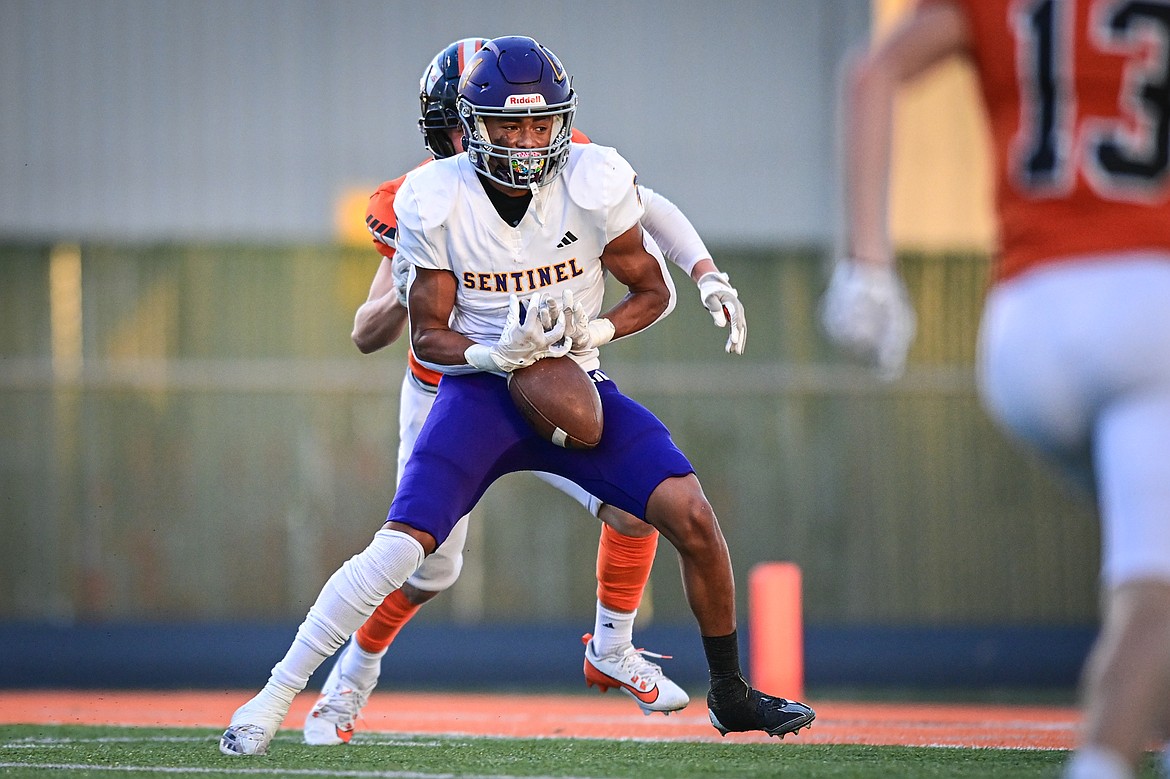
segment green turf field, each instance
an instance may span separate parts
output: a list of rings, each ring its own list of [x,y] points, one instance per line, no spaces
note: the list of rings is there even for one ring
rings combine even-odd
[[[359,734],[349,747],[309,748],[300,743],[297,731],[278,734],[270,756],[234,759],[218,754],[218,732],[204,729],[162,729],[42,726],[4,726],[0,728],[0,777],[99,777],[103,779],[193,776],[385,777],[389,779],[453,779],[457,777],[629,777],[633,779],[731,777],[797,777],[804,779],[980,777],[1010,778],[1057,777],[1065,752],[813,745],[795,743],[719,744],[552,739],[528,740],[477,738],[397,737],[387,734]],[[1157,776],[1151,768],[1141,775],[1153,779]]]

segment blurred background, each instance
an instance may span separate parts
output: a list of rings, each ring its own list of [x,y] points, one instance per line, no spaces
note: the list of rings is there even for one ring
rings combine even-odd
[[[735,0],[718,6],[690,0],[520,2],[235,0],[3,0],[0,4],[0,551],[0,686],[260,686],[327,577],[380,527],[394,493],[398,398],[406,345],[362,357],[348,335],[379,260],[362,222],[369,193],[424,159],[418,120],[418,77],[435,52],[459,37],[531,34],[559,54],[581,98],[576,126],[625,154],[646,183],[685,210],[739,290],[751,322],[747,354],[730,357],[689,281],[676,272],[681,302],[669,321],[604,351],[606,372],[665,421],[694,462],[732,547],[743,633],[748,634],[746,577],[758,562],[793,561],[804,571],[805,663],[810,688],[1069,689],[1096,627],[1096,515],[998,433],[975,399],[972,362],[992,236],[984,141],[969,74],[958,64],[910,89],[899,106],[891,220],[921,325],[905,378],[888,385],[847,364],[824,343],[814,321],[840,225],[836,156],[837,72],[849,51],[882,31],[907,3],[891,0]],[[570,688],[580,685],[581,634],[593,626],[597,522],[528,474],[502,479],[475,511],[462,579],[402,632],[383,675],[396,685],[509,687],[522,678]],[[704,663],[672,549],[662,542],[635,639],[676,657],[665,667],[678,681],[704,687]]]

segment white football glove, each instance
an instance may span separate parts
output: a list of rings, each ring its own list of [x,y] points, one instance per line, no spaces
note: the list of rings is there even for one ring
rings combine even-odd
[[[711,314],[716,326],[720,327],[729,326],[729,333],[725,348],[726,353],[742,354],[746,344],[747,328],[745,311],[738,297],[737,290],[730,286],[728,274],[712,271],[702,275],[697,282],[700,296],[703,304]]]
[[[582,303],[576,302],[571,289],[566,289],[563,294],[562,305],[565,323],[565,336],[572,341],[572,351],[580,353],[599,347],[611,341],[615,333],[615,327],[609,319],[604,318],[590,319],[585,311]]]
[[[891,380],[898,378],[904,371],[908,350],[916,332],[916,318],[903,282],[893,263],[880,268],[843,257],[837,264],[821,303],[821,320],[825,331],[833,342],[875,369],[882,379]]]
[[[551,296],[541,293],[537,309],[537,314],[540,319],[542,327],[546,331],[550,330],[562,318],[561,305],[559,301]]]
[[[411,265],[409,261],[400,253],[396,252],[392,260],[392,278],[398,301],[403,308],[407,308],[407,297],[409,273]]]
[[[525,367],[545,357],[560,357],[568,353],[572,344],[565,336],[566,322],[555,303],[544,293],[536,293],[529,300],[521,323],[521,302],[514,294],[510,297],[509,308],[502,333],[497,343],[491,346],[474,344],[465,351],[465,358],[469,364],[483,371],[508,373],[519,368]]]

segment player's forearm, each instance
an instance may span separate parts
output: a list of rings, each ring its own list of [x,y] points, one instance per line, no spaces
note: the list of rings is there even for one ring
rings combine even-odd
[[[671,288],[664,286],[641,290],[632,290],[615,306],[598,316],[610,320],[614,327],[613,340],[637,333],[649,327],[669,313],[675,303]]]
[[[421,328],[418,332],[412,332],[412,347],[416,358],[428,364],[439,366],[456,366],[468,364],[464,353],[474,342],[465,336],[446,327]]]
[[[627,288],[628,292],[618,304],[599,316],[611,322],[614,328],[612,339],[622,338],[645,329],[670,313],[675,305],[675,289],[670,274],[662,260],[649,252],[643,243],[642,226],[636,224],[608,244],[600,260],[613,277]]]
[[[848,104],[845,123],[845,178],[847,202],[847,252],[850,257],[868,263],[881,264],[893,257],[887,223],[887,187],[891,150],[893,100],[897,84],[890,74],[870,60],[864,60],[851,69],[847,84]]]
[[[900,88],[949,57],[969,52],[970,33],[966,16],[955,3],[935,3],[920,6],[901,20],[876,46],[851,65],[847,71],[844,142],[848,237],[846,250],[853,258],[872,265],[889,265],[893,255],[887,217],[889,176],[895,96]]]
[[[407,310],[398,304],[396,293],[391,289],[386,295],[368,301],[359,307],[355,315],[354,327],[350,337],[363,354],[369,354],[395,342],[404,332],[407,319]]]

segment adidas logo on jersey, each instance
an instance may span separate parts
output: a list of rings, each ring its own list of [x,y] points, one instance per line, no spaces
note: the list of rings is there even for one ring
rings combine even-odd
[[[564,248],[577,241],[578,239],[571,231],[567,231],[556,247],[557,249]]]

